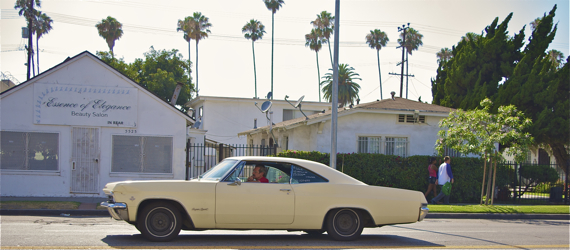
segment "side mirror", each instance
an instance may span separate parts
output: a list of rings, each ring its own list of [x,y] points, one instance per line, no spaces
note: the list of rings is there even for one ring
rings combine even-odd
[[[230,183],[227,185],[234,186],[240,186],[241,184],[242,183],[240,178],[238,176],[235,181],[231,183]]]

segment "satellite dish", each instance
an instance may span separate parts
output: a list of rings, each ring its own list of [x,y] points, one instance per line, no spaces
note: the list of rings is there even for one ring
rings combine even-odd
[[[272,106],[272,102],[270,101],[265,101],[261,106],[261,111],[262,113],[266,113],[271,107]]]
[[[305,96],[303,94],[303,96],[299,98],[297,102],[295,103],[294,107],[296,108],[300,106],[302,101],[303,101],[303,100]]]
[[[267,99],[272,99],[272,92],[268,92],[267,97]]]
[[[193,128],[198,129],[200,128],[201,124],[201,122],[200,121],[196,121],[194,125],[193,124]]]

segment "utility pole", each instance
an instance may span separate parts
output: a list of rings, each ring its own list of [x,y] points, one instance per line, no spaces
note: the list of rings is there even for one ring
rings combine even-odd
[[[397,64],[398,65],[396,66],[401,65],[401,72],[400,74],[396,73],[388,73],[391,75],[398,75],[401,77],[400,94],[401,99],[403,96],[403,82],[404,76],[406,76],[406,99],[408,98],[408,94],[407,77],[412,76],[410,77],[414,77],[414,75],[409,75],[407,71],[405,75],[404,73],[404,63],[405,61],[407,66],[407,59],[405,59],[406,51],[406,47],[404,46],[406,43],[406,31],[409,27],[409,23],[408,23],[406,28],[406,25],[402,25],[402,27],[398,27],[399,32],[403,31],[403,33],[402,46],[398,46],[397,49],[402,47],[402,61]]]
[[[30,78],[30,70],[32,58],[32,53],[33,49],[32,42],[32,19],[34,14],[34,10],[33,8],[34,4],[34,0],[29,1],[28,11],[28,15],[26,15],[26,18],[28,22],[28,45],[27,50],[28,54],[27,67],[27,80],[31,79]]]
[[[338,110],[338,71],[339,49],[339,45],[340,7],[340,0],[335,0],[335,11],[334,42],[335,40],[334,47],[333,72],[332,101],[331,127],[331,140],[330,163],[330,167],[336,170],[336,166],[337,142],[337,132]]]

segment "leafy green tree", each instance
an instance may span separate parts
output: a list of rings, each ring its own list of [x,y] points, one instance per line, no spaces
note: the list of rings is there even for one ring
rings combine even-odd
[[[466,110],[477,108],[482,100],[486,98],[494,99],[498,91],[499,82],[503,81],[503,77],[512,75],[516,63],[522,58],[520,51],[524,43],[524,28],[512,38],[507,33],[508,24],[512,17],[512,12],[500,25],[497,17],[493,22],[485,28],[485,34],[467,33],[456,46],[452,47],[452,58],[447,61],[440,62],[436,78],[432,80],[432,94],[434,98],[433,103],[448,107],[459,108]]]
[[[356,80],[362,80],[357,73],[354,72],[354,68],[349,66],[348,64],[339,64],[338,77],[338,102],[342,108],[347,105],[352,104],[359,98],[359,91],[361,87],[358,83],[354,82]],[[324,97],[328,102],[332,102],[332,97],[333,73],[333,69],[328,69],[331,71],[325,74],[324,79],[321,83],[323,93],[324,93]]]
[[[318,77],[319,102],[321,102],[321,98],[320,79],[321,79],[320,74],[319,64],[318,57],[318,53],[322,46],[323,41],[320,34],[321,30],[313,28],[310,33],[305,35],[305,39],[306,41],[305,46],[316,52],[316,58]]]
[[[199,94],[198,81],[198,47],[199,41],[203,39],[208,38],[208,33],[212,33],[211,32],[209,28],[213,25],[209,22],[209,18],[204,16],[199,12],[194,12],[193,14],[194,26],[191,33],[190,34],[191,38],[195,40],[196,42],[196,96],[200,95]]]
[[[46,14],[39,11],[37,16],[35,20],[34,21],[34,28],[36,35],[36,52],[37,66],[38,74],[40,73],[39,60],[39,40],[42,36],[47,34],[51,31],[53,27],[52,26],[53,20],[47,15]]]
[[[491,114],[490,111],[493,105],[489,99],[484,99],[480,104],[482,108],[468,111],[464,111],[460,109],[450,112],[448,117],[441,120],[439,126],[443,129],[438,132],[439,139],[436,143],[436,149],[441,156],[446,148],[451,148],[465,155],[470,154],[475,154],[481,156],[485,161],[483,176],[481,195],[481,203],[483,203],[483,195],[487,197],[485,204],[489,204],[489,197],[492,205],[493,200],[497,162],[503,157],[497,149],[496,144],[509,145],[509,149],[505,153],[508,155],[513,155],[517,161],[521,161],[525,159],[529,147],[533,141],[532,136],[527,132],[522,132],[533,123],[531,120],[524,117],[524,113],[520,111],[513,105],[505,106],[499,106],[497,114]],[[485,175],[488,161],[492,163],[487,182],[487,188],[485,193]],[[493,181],[491,186],[491,173],[494,169]]]
[[[114,53],[113,49],[115,45],[115,41],[120,39],[123,35],[122,24],[116,19],[110,16],[105,19],[103,19],[98,23],[94,26],[97,28],[99,36],[100,36],[106,40],[112,56],[114,57]]]
[[[329,54],[330,55],[331,67],[333,66],[333,58],[331,49],[330,38],[332,34],[333,36],[334,30],[334,16],[330,13],[326,11],[323,11],[319,14],[317,14],[317,18],[313,21],[311,21],[311,24],[313,24],[314,28],[320,30],[320,37],[323,44],[328,44]]]
[[[271,98],[272,100],[274,95],[275,97],[275,93],[273,91],[273,68],[274,48],[274,16],[277,11],[281,8],[282,4],[284,4],[284,0],[263,0],[263,1],[269,11],[270,10],[272,13],[272,46],[271,67],[271,91],[272,95]]]
[[[369,35],[368,33],[366,36],[366,42],[369,46],[370,48],[375,49],[376,49],[377,53],[377,59],[379,75],[380,93],[380,99],[383,99],[382,92],[382,85],[381,74],[380,65],[379,52],[384,46],[385,48],[389,39],[386,33],[378,29],[374,29],[376,30],[371,30]]]
[[[265,27],[261,22],[254,19],[251,19],[249,22],[244,25],[242,29],[242,33],[245,33],[244,36],[247,39],[252,40],[252,45],[253,59],[254,69],[255,91],[255,98],[257,98],[257,85],[256,74],[255,55],[254,44],[256,40],[262,39],[263,36],[265,32]]]
[[[557,163],[563,166],[569,162],[568,146],[570,141],[569,120],[570,95],[569,82],[569,66],[567,62],[561,68],[558,59],[552,60],[551,56],[546,52],[556,33],[558,27],[553,22],[556,6],[548,13],[544,15],[534,30],[523,52],[523,56],[508,79],[499,88],[496,103],[503,105],[508,104],[514,104],[536,122],[528,130],[536,139],[537,144],[549,149],[555,157]],[[566,167],[561,169],[566,171]]]
[[[151,47],[148,52],[144,53],[144,59],[137,58],[133,63],[129,64],[125,63],[123,59],[117,59],[113,57],[107,52],[97,52],[97,55],[105,62],[133,80],[166,102],[170,102],[178,82],[183,83],[189,82],[189,74],[186,70],[188,67],[188,60],[184,60],[178,50],[174,49],[170,50],[160,50],[158,51]],[[181,110],[186,111],[184,104],[191,99],[191,94],[192,84],[184,84],[179,94],[176,104],[181,106]]]
[[[28,34],[28,44],[26,48],[28,52],[27,65],[27,80],[31,79],[30,78],[30,68],[33,61],[32,54],[33,56],[33,44],[32,40],[33,28],[33,22],[34,18],[37,14],[37,10],[34,9],[34,6],[41,7],[41,0],[16,0],[14,7],[14,9],[19,10],[18,12],[19,16],[24,16],[27,22]]]

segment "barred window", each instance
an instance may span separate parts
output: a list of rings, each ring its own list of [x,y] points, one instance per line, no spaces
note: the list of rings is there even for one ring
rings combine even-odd
[[[398,118],[398,122],[403,123],[425,123],[426,121],[426,117],[423,115],[419,115],[416,120],[415,118],[414,120],[414,115],[410,115],[399,114]]]
[[[358,144],[358,153],[371,153],[378,154],[382,151],[380,151],[381,141],[381,137],[359,137]]]
[[[458,151],[451,148],[445,147],[444,150],[444,156],[457,157],[461,157],[461,153]]]
[[[133,136],[113,135],[113,141],[112,172],[150,173],[172,173],[172,160],[173,154],[172,137]]]
[[[33,170],[56,171],[59,169],[59,133],[21,132],[1,131],[0,135],[1,139],[0,148],[0,157],[1,169],[12,170]]]
[[[407,149],[408,143],[407,138],[391,137],[386,137],[385,148],[385,154],[388,155],[397,155],[403,157],[407,157]]]

